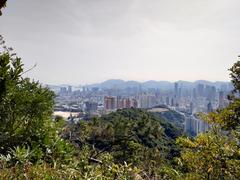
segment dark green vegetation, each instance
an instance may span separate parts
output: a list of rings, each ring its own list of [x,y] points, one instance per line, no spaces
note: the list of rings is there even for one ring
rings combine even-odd
[[[67,136],[66,139],[70,139],[71,143],[76,143],[80,148],[85,145],[88,145],[97,154],[93,157],[96,158],[103,153],[109,153],[113,158],[113,162],[122,164],[126,163],[130,163],[135,166],[140,167],[148,172],[153,173],[151,168],[155,168],[161,166],[164,161],[167,165],[171,165],[173,158],[179,154],[179,150],[178,146],[175,142],[176,138],[181,135],[181,131],[173,125],[143,110],[135,109],[125,109],[112,113],[101,118],[94,118],[89,121],[83,121],[76,125],[68,126],[69,129],[67,130],[71,132],[71,137]]]
[[[2,50],[0,55],[0,179],[92,179],[168,179],[239,179],[240,175],[240,119],[240,100],[238,96],[240,89],[240,65],[238,61],[231,69],[231,75],[235,90],[229,98],[231,102],[227,108],[205,116],[206,121],[212,124],[212,130],[193,138],[183,137],[178,114],[170,112],[164,114],[150,113],[142,110],[132,109],[120,110],[100,118],[94,118],[89,121],[82,121],[77,124],[66,124],[60,116],[52,120],[53,102],[54,94],[46,88],[42,87],[39,83],[23,77],[24,72],[21,60],[13,53],[11,48],[6,48],[1,37]]]
[[[6,5],[7,0],[1,0],[0,3],[0,17],[2,14],[1,9],[5,7]]]
[[[168,111],[167,111],[159,113],[153,113],[154,116],[161,119],[161,123],[164,127],[165,129],[165,133],[174,138],[175,138],[182,135],[182,133],[184,130],[184,125],[185,117],[179,113],[175,112],[177,111],[170,110]],[[174,134],[171,134],[172,133]]]
[[[171,110],[168,111],[160,113],[160,116],[167,120],[169,122],[171,122],[178,125],[180,127],[182,127],[182,125],[184,122],[184,116],[180,114],[175,111]]]

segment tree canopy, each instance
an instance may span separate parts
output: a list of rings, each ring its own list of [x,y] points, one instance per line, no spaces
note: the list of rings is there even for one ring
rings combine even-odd
[[[209,114],[205,117],[206,121],[212,125],[211,129],[209,132],[201,134],[194,139],[184,138],[179,138],[177,142],[181,147],[181,156],[182,157],[178,158],[179,170],[182,174],[182,177],[186,179],[239,179],[240,175],[240,119],[240,100],[238,94],[236,96],[232,95],[229,98],[230,103],[228,107]],[[240,89],[240,83],[239,79],[240,75],[240,61],[238,61],[230,68],[232,80],[234,87],[233,93],[239,93]]]
[[[3,9],[6,5],[7,0],[1,0],[0,3],[0,16],[2,15],[2,11],[1,13],[2,7]]]

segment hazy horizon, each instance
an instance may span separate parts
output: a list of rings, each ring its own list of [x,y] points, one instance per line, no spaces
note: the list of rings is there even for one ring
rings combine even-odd
[[[179,80],[192,81],[202,79],[210,81],[229,81],[229,69],[237,59],[239,52],[240,37],[239,33],[240,23],[239,19],[240,15],[239,7],[240,1],[236,0],[205,0],[199,1],[195,0],[170,0],[123,0],[119,1],[107,0],[72,0],[66,1],[62,0],[40,1],[23,0],[19,1],[9,0],[0,19],[0,33],[4,36],[7,45],[13,47],[18,55],[22,58],[26,69],[31,68],[36,62],[38,66],[26,75],[45,84],[91,84],[111,79],[133,80],[142,82],[150,80],[159,80],[175,82]]]
[[[56,83],[50,84],[52,83],[46,83],[46,85],[60,86],[64,86],[68,85],[77,87],[78,86],[87,86],[91,85],[100,84],[108,81],[117,80],[117,81],[120,80],[126,82],[132,82],[130,81],[141,83],[145,83],[150,81],[163,82],[175,83],[178,82],[185,82],[194,83],[198,81],[206,81],[212,83],[219,83],[217,82],[224,83],[231,83],[230,79],[229,81],[211,81],[202,79],[191,81],[179,80],[175,81],[159,80],[153,80],[149,79],[151,80],[142,81],[132,80],[116,79],[107,79],[102,81],[90,83],[80,84],[63,83],[56,84]]]

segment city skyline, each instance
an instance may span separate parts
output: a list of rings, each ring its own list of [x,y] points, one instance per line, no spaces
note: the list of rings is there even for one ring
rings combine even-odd
[[[237,59],[240,41],[239,32],[240,22],[238,18],[240,14],[238,9],[240,2],[236,0],[208,1],[178,1],[154,0],[150,2],[146,0],[129,0],[115,1],[109,0],[95,1],[71,0],[67,2],[63,0],[43,1],[39,2],[27,0],[18,1],[8,0],[7,7],[3,10],[4,16],[0,17],[1,27],[1,33],[4,37],[8,46],[12,46],[25,63],[26,70],[30,68],[37,62],[37,66],[26,75],[45,84],[90,84],[110,79],[134,80],[143,82],[149,80],[165,80],[173,82],[180,80],[193,81],[200,79],[205,79],[211,81],[230,81],[228,70]]]
[[[209,124],[202,120],[195,114],[202,113],[209,113],[228,106],[229,104],[228,94],[231,92],[232,88],[229,83],[212,83],[204,81],[198,81],[194,83],[182,82],[170,83],[171,85],[167,83],[159,84],[144,83],[139,85],[135,82],[125,82],[121,80],[110,80],[101,84],[90,86],[86,86],[79,88],[74,88],[71,86],[58,86],[58,88],[49,86],[56,94],[55,103],[55,115],[59,115],[65,112],[66,118],[70,119],[70,121],[74,122],[79,120],[79,118],[88,119],[94,116],[100,116],[123,109],[144,109],[150,112],[157,113],[162,113],[171,111],[178,114],[182,114],[184,131],[189,134],[194,135],[204,132],[210,128]],[[82,112],[78,114],[71,115],[72,112]]]

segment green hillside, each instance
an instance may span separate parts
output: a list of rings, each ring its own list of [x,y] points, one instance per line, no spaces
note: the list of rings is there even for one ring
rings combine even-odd
[[[173,125],[161,119],[146,111],[137,109],[123,109],[100,118],[95,118],[89,121],[83,121],[78,124],[80,125],[72,125],[69,130],[73,132],[71,139],[74,142],[79,136],[82,141],[78,142],[80,146],[84,144],[94,148],[98,152],[109,152],[114,158],[114,163],[134,163],[134,165],[140,165],[144,167],[146,161],[155,161],[155,155],[151,152],[156,151],[161,154],[160,158],[163,160],[166,158],[170,160],[175,156],[179,154],[179,149],[174,140],[183,133]]]

